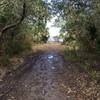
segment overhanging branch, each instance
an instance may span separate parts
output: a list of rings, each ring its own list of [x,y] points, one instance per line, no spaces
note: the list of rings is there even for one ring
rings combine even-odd
[[[21,19],[17,22],[13,24],[5,26],[1,31],[0,34],[0,41],[4,35],[4,33],[8,30],[17,26],[22,23],[22,22],[26,16],[26,4],[25,0],[24,0],[23,7],[22,16],[21,14]]]

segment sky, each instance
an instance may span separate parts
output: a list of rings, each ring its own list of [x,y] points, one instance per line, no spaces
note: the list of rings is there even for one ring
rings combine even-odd
[[[47,27],[49,30],[50,37],[58,36],[60,33],[60,28],[59,28],[55,26],[54,25],[55,19],[58,17],[54,17],[49,21],[47,23]]]

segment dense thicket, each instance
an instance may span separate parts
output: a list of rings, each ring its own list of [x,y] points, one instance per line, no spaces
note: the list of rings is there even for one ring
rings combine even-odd
[[[26,49],[30,49],[31,47],[31,43],[34,42],[46,42],[49,36],[46,26],[47,21],[49,17],[48,7],[46,3],[44,1],[40,0],[0,0],[0,53],[5,53],[10,55],[19,53],[20,52]]]
[[[80,43],[81,48],[84,48],[85,50],[89,50],[93,51],[98,49],[99,51],[100,47],[100,16],[99,18],[100,14],[100,1],[98,0],[52,0],[53,5],[55,9],[54,8],[54,13],[58,15],[58,20],[56,22],[57,25],[61,27],[62,27],[61,32],[66,34],[63,35],[62,33],[61,36],[62,37],[64,38],[64,42],[67,43],[73,41],[78,43],[79,45]],[[59,23],[58,21],[59,19]]]

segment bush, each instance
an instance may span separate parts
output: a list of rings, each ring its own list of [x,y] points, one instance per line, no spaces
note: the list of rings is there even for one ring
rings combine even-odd
[[[31,49],[32,41],[31,41],[31,36],[29,34],[27,35],[26,34],[19,34],[13,38],[12,40],[11,39],[7,42],[6,49],[5,49],[5,52],[7,55],[11,56],[22,53],[23,51],[30,50]],[[28,36],[29,35],[29,36]]]
[[[0,68],[2,66],[6,66],[10,65],[9,57],[7,56],[0,56]]]

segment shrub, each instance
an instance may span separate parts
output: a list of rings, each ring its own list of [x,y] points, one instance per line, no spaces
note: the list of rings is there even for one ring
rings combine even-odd
[[[32,37],[28,34],[29,35],[23,34],[19,34],[12,39],[13,40],[10,39],[7,43],[5,51],[7,55],[11,56],[22,53],[24,51],[32,49],[31,48],[32,43],[31,38]]]

